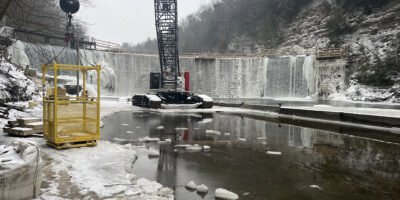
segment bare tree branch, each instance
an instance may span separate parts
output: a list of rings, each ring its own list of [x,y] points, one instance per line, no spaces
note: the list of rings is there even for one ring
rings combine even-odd
[[[11,4],[11,2],[14,0],[8,0],[2,9],[1,8],[0,15],[0,22],[2,20]]]

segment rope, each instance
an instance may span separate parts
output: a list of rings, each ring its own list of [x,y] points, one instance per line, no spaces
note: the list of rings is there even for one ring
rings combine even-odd
[[[67,43],[62,50],[55,56],[51,59],[46,62],[45,65],[47,65],[51,63],[53,61],[59,57],[57,56],[60,56],[62,52],[64,52],[67,47]]]
[[[34,145],[37,150],[36,159],[36,165],[34,174],[33,185],[33,197],[36,197],[36,186],[37,174],[39,166],[40,160],[40,149],[36,143],[29,141],[19,140],[15,140],[22,143]]]

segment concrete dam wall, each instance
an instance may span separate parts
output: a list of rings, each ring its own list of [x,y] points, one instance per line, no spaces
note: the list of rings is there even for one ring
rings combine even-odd
[[[190,85],[193,92],[199,94],[206,94],[213,97],[226,98],[250,98],[273,97],[303,97],[310,96],[316,93],[315,56],[286,56],[273,58],[259,57],[227,58],[212,58],[184,57],[180,59],[181,72],[190,72],[191,76]],[[102,74],[102,95],[130,96],[134,94],[149,92],[150,80],[150,72],[160,72],[158,56],[108,52],[87,50],[80,50],[80,60],[83,65],[100,65],[103,67]],[[29,65],[40,72],[40,66],[54,59],[57,63],[68,64],[76,64],[77,52],[67,48],[44,45],[34,45],[20,42],[16,42],[10,50],[14,62],[22,66]],[[94,83],[93,77],[89,74],[88,81]],[[75,74],[63,74],[72,76]]]

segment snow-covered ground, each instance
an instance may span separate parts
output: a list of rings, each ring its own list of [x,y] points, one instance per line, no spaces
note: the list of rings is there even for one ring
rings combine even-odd
[[[85,148],[77,148],[68,150],[60,151],[47,146],[44,139],[40,137],[25,138],[31,141],[37,142],[40,145],[44,162],[43,171],[43,182],[40,196],[36,199],[132,199],[143,199],[150,200],[154,199],[161,200],[174,198],[172,190],[165,188],[157,182],[151,181],[138,177],[132,172],[131,168],[138,156],[135,151],[135,147],[130,145],[119,145],[104,141],[99,141],[99,145],[95,147]],[[101,106],[101,117],[120,111],[131,111],[139,108],[132,107],[129,102],[106,101],[102,101]],[[11,119],[22,117],[42,117],[42,110],[39,106],[38,107],[22,112],[12,110],[10,115]],[[6,136],[0,130],[0,143],[7,143],[15,138]],[[3,127],[7,120],[1,119],[0,126]]]
[[[11,100],[16,101],[29,99],[33,96],[38,94],[38,89],[33,81],[27,78],[24,74],[24,70],[16,66],[5,61],[0,57],[0,100]]]

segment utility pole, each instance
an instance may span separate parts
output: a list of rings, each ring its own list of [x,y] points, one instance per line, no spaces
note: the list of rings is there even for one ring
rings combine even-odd
[[[81,64],[80,59],[79,44],[79,40],[76,38],[78,37],[74,37],[75,44],[77,56],[77,60],[76,63],[79,67]],[[76,74],[77,82],[76,87],[77,97],[79,97],[79,71],[77,71]],[[83,92],[85,92],[84,90]]]

